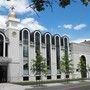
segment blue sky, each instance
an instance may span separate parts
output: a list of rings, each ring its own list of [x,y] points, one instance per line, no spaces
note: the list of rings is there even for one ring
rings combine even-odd
[[[31,8],[27,8],[26,10],[26,8],[28,5],[28,1],[31,1],[29,0],[12,0],[7,2],[6,0],[1,0],[0,3],[0,18],[2,19],[1,23],[4,23],[6,20],[2,17],[7,17],[7,16],[10,11],[10,6],[12,6],[12,4],[15,8],[15,12],[17,13],[17,17],[21,20],[22,26],[19,27],[24,27],[25,25],[29,28],[33,30],[37,29],[41,29],[42,32],[49,32],[53,34],[60,34],[61,36],[66,35],[68,35],[69,36],[71,41],[74,41],[79,42],[86,39],[86,40],[90,40],[90,19],[89,21],[90,17],[90,5],[89,5],[86,7],[79,2],[79,0],[75,0],[78,2],[72,2],[71,5],[67,6],[66,8],[62,8],[60,7],[56,4],[53,5],[53,13],[50,8],[46,8],[45,11],[40,12],[38,13],[39,17],[35,14],[35,13]],[[5,26],[4,24],[3,26]]]

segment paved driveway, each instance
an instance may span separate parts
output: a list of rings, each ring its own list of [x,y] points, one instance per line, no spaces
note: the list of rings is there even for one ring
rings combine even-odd
[[[1,83],[0,86],[0,90],[25,90],[25,88],[23,86],[19,85],[12,84],[8,83]]]
[[[33,85],[32,87],[31,85],[23,86],[14,84],[6,83],[0,83],[0,90],[26,90],[24,89],[29,90],[34,90],[36,86]],[[49,84],[44,84],[44,87],[52,87],[52,86],[55,87],[59,87],[57,86],[61,87],[59,88],[64,87],[67,86],[63,83],[51,83]],[[77,85],[81,83],[78,81],[73,81],[68,83],[71,85],[77,84]],[[89,80],[84,81],[90,84],[90,80]],[[54,89],[57,90],[58,90],[58,89]],[[88,90],[87,88],[86,90]],[[44,89],[45,89],[46,88],[44,88]],[[37,88],[37,90],[38,90],[38,89]],[[53,90],[53,89],[52,88],[52,90]],[[73,90],[74,90],[74,89],[73,88]],[[80,88],[80,90],[81,90],[81,89]],[[82,88],[82,90],[83,90],[83,89]],[[59,89],[59,90],[60,90],[60,89]]]

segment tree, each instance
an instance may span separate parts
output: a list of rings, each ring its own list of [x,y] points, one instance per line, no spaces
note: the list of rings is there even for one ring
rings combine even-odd
[[[80,62],[78,64],[78,70],[79,70],[81,74],[81,78],[86,78],[87,77],[86,73],[87,74],[86,64],[84,59],[82,58],[80,58]]]
[[[69,78],[69,74],[72,73],[73,73],[73,67],[72,60],[69,60],[69,57],[67,52],[65,52],[63,58],[62,56],[62,61],[60,62],[61,72],[65,73],[67,80]]]
[[[50,6],[52,9],[52,5],[55,3],[58,3],[59,6],[63,8],[67,7],[66,6],[71,4],[71,2],[77,2],[79,0],[31,0],[32,4],[29,5],[29,7],[40,12],[41,11],[43,11],[46,7]],[[82,4],[84,4],[86,6],[89,4],[90,0],[80,0]]]
[[[46,75],[47,73],[47,67],[46,60],[43,56],[42,58],[42,55],[39,53],[36,54],[36,59],[33,59],[32,62],[31,71],[36,75],[34,76],[38,75],[41,76],[42,75]]]

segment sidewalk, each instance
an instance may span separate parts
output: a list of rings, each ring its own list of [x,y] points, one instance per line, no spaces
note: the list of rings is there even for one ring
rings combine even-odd
[[[27,89],[30,88],[28,89],[36,87],[35,85],[29,85],[23,86],[14,84],[6,83],[0,83],[0,90],[25,90],[27,87]],[[47,87],[56,86],[64,86],[66,84],[64,83],[50,83],[46,84],[41,85]],[[69,81],[69,84],[76,84],[80,83],[80,81]],[[83,80],[86,82],[90,82],[90,80]]]

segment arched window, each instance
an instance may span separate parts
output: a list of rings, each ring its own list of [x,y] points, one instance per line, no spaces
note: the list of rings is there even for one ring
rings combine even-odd
[[[51,52],[50,47],[50,35],[48,33],[46,36],[46,49],[47,61],[47,65],[49,70],[51,70],[51,54],[50,50]]]
[[[24,30],[23,33],[23,55],[24,57],[28,57],[28,31]]]
[[[64,39],[65,48],[65,52],[68,53],[68,42],[66,36]]]
[[[4,38],[0,33],[0,56],[3,56],[3,52],[4,48],[3,50],[4,44]]]
[[[80,58],[80,65],[81,69],[80,67],[81,71],[80,69],[81,73],[81,77],[83,78],[86,78],[87,76],[86,63],[86,59],[84,55],[83,54]]]
[[[56,55],[57,67],[58,72],[57,72],[59,75],[60,71],[59,73],[60,69],[60,49],[59,38],[60,37],[56,36]]]
[[[28,38],[29,34],[27,30],[24,30],[23,33],[23,75],[26,75],[24,76],[29,75],[29,44],[28,46],[29,42],[28,44],[29,40],[29,36]],[[22,78],[25,80],[25,77]],[[27,79],[28,81],[28,76]]]
[[[24,44],[28,44],[28,31],[24,30],[23,33],[23,42]]]
[[[35,35],[35,43],[36,47],[35,45],[35,50],[37,54],[40,53],[40,36],[39,32],[36,32]]]
[[[67,49],[68,45],[67,47],[67,38],[64,38],[65,45],[65,49]]]

